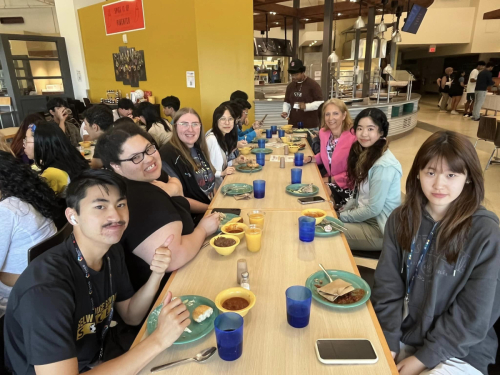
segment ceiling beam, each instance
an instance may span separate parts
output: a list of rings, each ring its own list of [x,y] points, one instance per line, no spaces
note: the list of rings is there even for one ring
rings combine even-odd
[[[492,10],[494,11],[487,12],[483,14],[483,18],[484,20],[491,19],[500,19],[500,9],[496,9],[498,10]]]
[[[271,12],[275,12],[280,15],[282,16],[293,17],[299,17],[299,10],[297,9],[281,5],[275,4],[269,4],[261,5],[255,4],[254,7],[254,12],[265,12],[263,13]]]
[[[286,1],[288,0],[254,0],[254,5],[260,4],[258,5],[267,4],[274,4],[281,3]]]

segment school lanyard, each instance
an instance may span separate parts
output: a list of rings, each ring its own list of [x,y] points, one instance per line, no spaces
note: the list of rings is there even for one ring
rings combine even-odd
[[[409,256],[407,260],[407,275],[408,285],[405,299],[408,303],[411,291],[414,284],[415,279],[418,274],[422,262],[426,255],[428,251],[438,225],[437,221],[433,226],[431,231],[429,234],[422,250],[422,252],[412,277],[410,279],[410,271],[412,260],[414,254],[416,241],[416,236],[413,240],[411,246],[411,251]]]
[[[95,305],[93,297],[93,293],[92,284],[90,278],[89,268],[79,248],[75,239],[74,234],[72,234],[72,241],[76,252],[77,258],[78,263],[82,270],[87,281],[88,287],[89,296],[91,304],[92,312],[95,329],[97,330],[97,317],[95,311]],[[104,322],[105,322],[101,335],[100,349],[99,354],[98,362],[101,361],[103,356],[104,340],[109,327],[112,320],[114,309],[114,301],[112,298],[110,312],[108,316]],[[109,283],[110,291],[105,296],[112,296],[113,293],[112,282],[111,264],[109,256],[106,256],[109,273]]]

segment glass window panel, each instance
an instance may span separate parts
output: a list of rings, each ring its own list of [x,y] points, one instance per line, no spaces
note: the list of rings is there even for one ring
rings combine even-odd
[[[27,41],[23,40],[10,40],[11,53],[15,56],[41,57],[48,58],[58,58],[57,47],[56,42]]]
[[[15,71],[16,77],[23,77],[30,76],[31,72],[30,67],[28,63],[28,60],[14,60]]]
[[[36,79],[30,80],[22,79],[18,79],[18,87],[19,85],[21,95],[60,95],[64,93],[63,83],[62,79]]]
[[[31,70],[32,77],[61,77],[61,71],[59,61],[34,60],[30,60],[29,62]]]

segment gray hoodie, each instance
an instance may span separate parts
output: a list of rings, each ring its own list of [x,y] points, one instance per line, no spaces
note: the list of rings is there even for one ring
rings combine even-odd
[[[413,286],[409,301],[409,314],[403,322],[403,304],[406,291],[407,274],[406,267],[407,252],[403,253],[396,238],[398,208],[388,219],[385,232],[383,250],[375,274],[375,282],[371,298],[378,318],[391,351],[399,352],[399,341],[417,348],[416,356],[427,368],[433,368],[446,359],[455,358],[462,359],[486,375],[488,364],[495,362],[498,341],[493,326],[500,315],[500,289],[498,280],[500,268],[500,237],[499,218],[493,213],[481,207],[474,213],[468,239],[455,264],[449,264],[444,255],[439,255],[436,250],[436,233]],[[413,275],[424,244],[435,222],[425,210],[418,234],[413,259],[410,270]]]

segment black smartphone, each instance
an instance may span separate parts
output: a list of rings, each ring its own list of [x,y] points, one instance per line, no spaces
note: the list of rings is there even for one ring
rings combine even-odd
[[[322,363],[329,364],[372,364],[377,362],[378,358],[371,342],[366,339],[318,339],[316,342],[316,351],[318,358]]]
[[[233,214],[239,216],[240,216],[241,210],[241,209],[220,208],[219,208],[214,208],[213,210],[212,208],[212,213],[215,212],[217,212],[227,214]]]
[[[298,198],[298,201],[302,204],[310,204],[324,202],[325,200],[325,199],[319,196],[311,196],[313,197],[308,197]]]

